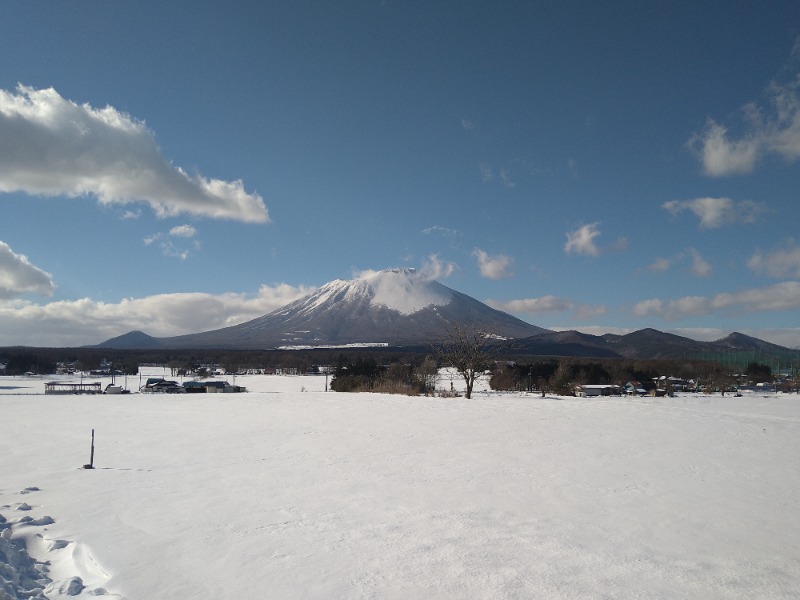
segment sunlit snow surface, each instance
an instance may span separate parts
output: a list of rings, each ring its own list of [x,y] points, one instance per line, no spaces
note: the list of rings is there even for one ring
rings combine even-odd
[[[800,395],[773,395],[587,399],[477,393],[473,400],[324,392],[325,377],[246,376],[234,381],[252,391],[245,394],[187,395],[43,396],[43,379],[0,378],[0,515],[6,543],[28,544],[32,574],[49,564],[47,597],[194,598],[796,598],[800,580]],[[95,470],[80,469],[89,460],[91,428],[96,430]],[[138,389],[138,378],[128,378],[128,388]]]

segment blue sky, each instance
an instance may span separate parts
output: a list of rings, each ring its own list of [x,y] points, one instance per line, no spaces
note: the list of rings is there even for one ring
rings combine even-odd
[[[236,2],[17,2],[0,4],[0,345],[66,346],[95,343],[136,328],[158,336],[214,329],[260,316],[330,281],[388,267],[414,267],[440,282],[539,326],[603,334],[651,327],[700,339],[716,339],[736,330],[792,347],[800,346],[800,8],[796,1],[759,3],[523,2]]]

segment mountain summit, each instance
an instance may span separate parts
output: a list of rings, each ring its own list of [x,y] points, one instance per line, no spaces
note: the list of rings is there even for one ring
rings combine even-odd
[[[263,316],[239,325],[201,333],[165,338],[154,338],[135,332],[105,341],[99,346],[114,348],[134,348],[138,347],[264,349],[305,346],[383,345],[394,346],[425,345],[442,337],[445,327],[455,325],[469,326],[499,338],[521,338],[543,333],[548,330],[527,323],[426,277],[413,269],[389,269],[368,273],[352,280],[336,280],[322,286],[314,293]]]

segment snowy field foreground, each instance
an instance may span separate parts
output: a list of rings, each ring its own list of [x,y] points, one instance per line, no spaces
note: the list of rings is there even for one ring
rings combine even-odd
[[[124,597],[129,599],[350,598],[659,598],[710,599],[796,598],[800,587],[800,395],[584,399],[479,393],[473,400],[324,392],[325,377],[236,377],[252,391],[244,394],[44,396],[42,381],[0,377],[0,589],[0,598]],[[91,428],[96,430],[95,470],[79,468],[89,461]]]

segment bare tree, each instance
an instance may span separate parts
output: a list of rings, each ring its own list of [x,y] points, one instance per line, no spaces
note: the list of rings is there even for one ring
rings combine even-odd
[[[497,356],[499,349],[498,342],[486,334],[473,328],[466,328],[456,325],[446,328],[444,337],[434,348],[434,353],[442,363],[455,369],[465,381],[466,387],[465,398],[471,398],[475,381],[479,375],[489,368]]]

